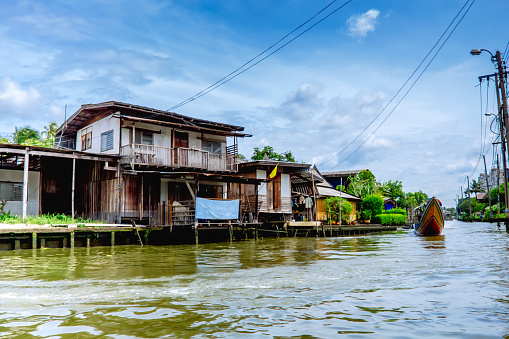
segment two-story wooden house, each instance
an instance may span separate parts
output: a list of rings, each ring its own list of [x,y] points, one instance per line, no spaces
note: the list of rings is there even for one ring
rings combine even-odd
[[[96,166],[81,174],[76,215],[115,222],[137,219],[145,223],[163,225],[192,223],[196,197],[223,199],[228,199],[227,189],[229,182],[256,186],[261,182],[238,175],[237,150],[237,140],[250,135],[244,133],[243,127],[209,121],[155,109],[113,101],[104,103],[83,105],[56,131],[55,147],[118,157],[117,163],[97,161]]]

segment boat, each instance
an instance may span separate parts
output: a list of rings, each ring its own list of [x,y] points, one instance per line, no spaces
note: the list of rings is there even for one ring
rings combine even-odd
[[[444,217],[442,211],[441,204],[440,200],[435,197],[433,197],[424,204],[420,206],[415,209],[415,214],[417,218],[417,222],[413,225],[414,232],[419,235],[428,236],[440,235],[442,233],[444,226]]]

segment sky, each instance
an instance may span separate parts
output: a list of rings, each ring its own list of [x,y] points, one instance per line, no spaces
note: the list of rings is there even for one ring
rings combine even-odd
[[[339,9],[347,0],[335,2],[284,42],[309,29],[272,55],[211,92],[172,111],[193,117],[242,126],[252,137],[239,139],[239,152],[249,158],[255,147],[271,146],[279,153],[291,151],[298,161],[317,165],[320,171],[370,169],[379,181],[401,180],[405,192],[422,191],[441,200],[448,207],[454,206],[461,187],[466,188],[467,177],[477,180],[484,167],[480,155],[485,153],[488,169],[494,165],[493,134],[488,130],[492,119],[483,113],[495,112],[493,85],[479,84],[478,76],[495,72],[488,53],[472,57],[469,50],[476,48],[505,52],[509,41],[507,22],[509,0],[476,0],[428,67],[406,96],[402,97],[422,70],[422,66],[407,85],[396,95],[465,4],[467,0],[352,0]],[[29,126],[41,130],[51,121],[61,123],[82,105],[114,100],[163,110],[168,110],[220,80],[284,37],[326,7],[333,0],[188,0],[184,1],[130,0],[51,1],[7,0],[0,3],[0,61],[0,136],[10,136],[16,127]]]

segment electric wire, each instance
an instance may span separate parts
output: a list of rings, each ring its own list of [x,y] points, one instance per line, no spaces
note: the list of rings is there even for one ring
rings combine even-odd
[[[339,166],[345,162],[363,146],[386,121],[409,93],[424,73],[429,67],[443,47],[470,9],[476,0],[473,0],[462,16],[456,24],[443,42],[425,67],[411,85],[401,98],[391,110],[388,114],[381,122],[357,148],[351,153],[342,161],[330,169],[329,171]],[[467,0],[464,6],[470,1],[471,0]],[[456,19],[459,14],[458,14],[453,21]],[[464,7],[462,7],[461,12]]]
[[[167,111],[171,111],[197,99],[206,94],[225,84],[253,67],[274,54],[298,38],[341,9],[354,0],[348,0],[321,19],[287,42],[256,62],[254,62],[256,59],[275,47],[304,26],[314,19],[328,8],[339,0],[334,0],[327,5],[309,19],[286,35],[282,38],[238,68],[205,89],[176,105],[168,109]],[[247,67],[250,63],[251,65]]]
[[[507,54],[509,47],[509,40],[505,48],[503,55],[504,62],[506,62],[508,60],[509,56],[508,52]]]
[[[439,44],[459,16],[463,11],[467,5],[471,0],[467,0],[433,46],[428,52],[404,83],[392,97],[386,105],[382,109],[361,132],[349,143],[339,152],[335,155],[327,160],[318,165],[321,166],[329,162],[334,159],[340,155],[349,147],[363,135],[366,131],[382,114],[397,97],[401,93],[405,87],[410,81]],[[453,32],[476,0],[473,0],[465,13],[458,23],[454,28],[449,35]],[[329,171],[337,167],[345,161],[346,159],[334,167],[329,169]],[[368,137],[361,146],[356,149],[354,153],[370,138]],[[420,75],[410,88],[411,89],[417,80],[419,80]],[[425,71],[429,65],[429,63],[424,70]],[[432,60],[436,57],[436,53]],[[381,123],[385,122],[386,118]],[[447,38],[444,43],[449,39]],[[443,47],[443,43],[442,46],[438,51]],[[351,156],[350,154],[347,159]],[[389,115],[392,113],[393,109]]]

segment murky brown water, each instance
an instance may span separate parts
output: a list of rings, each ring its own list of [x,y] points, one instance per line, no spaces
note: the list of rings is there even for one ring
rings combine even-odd
[[[422,238],[405,231],[390,234],[335,238],[285,238],[233,243],[158,247],[146,246],[142,248],[134,246],[66,249],[27,250],[0,253],[0,337],[16,338],[257,338],[261,337],[330,338],[334,337],[371,338],[439,338],[448,336],[466,338],[500,338],[509,336],[509,235],[494,224],[471,224],[450,221],[441,237]]]

